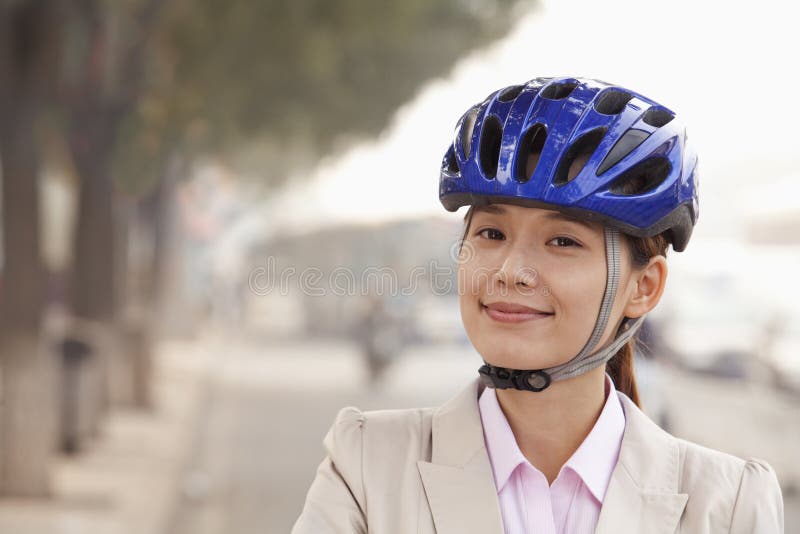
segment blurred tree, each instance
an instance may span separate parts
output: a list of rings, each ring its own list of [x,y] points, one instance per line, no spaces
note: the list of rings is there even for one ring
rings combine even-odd
[[[49,460],[54,450],[56,421],[54,393],[56,389],[55,358],[41,342],[41,322],[44,299],[45,276],[40,251],[40,227],[38,177],[40,166],[37,129],[40,123],[41,104],[52,86],[56,52],[54,37],[58,32],[57,12],[47,0],[37,0],[26,2],[3,2],[0,6],[0,168],[2,172],[2,235],[0,241],[4,249],[4,293],[0,303],[0,390],[3,402],[0,412],[0,493],[27,496],[47,495]]]
[[[101,0],[80,0],[68,4],[64,21],[57,104],[60,111],[59,118],[79,181],[77,220],[75,229],[69,300],[76,327],[70,334],[87,340],[93,349],[84,369],[88,385],[82,393],[90,397],[89,431],[97,431],[100,418],[112,401],[131,402],[131,376],[126,370],[141,363],[148,355],[140,335],[120,335],[132,329],[125,322],[125,277],[128,272],[127,236],[133,199],[120,189],[118,180],[114,179],[113,153],[119,142],[125,118],[132,113],[147,86],[144,74],[150,58],[149,48],[155,26],[164,3],[160,0],[134,0],[123,2],[109,2]],[[127,339],[135,342],[130,347],[121,342]],[[110,393],[119,395],[111,400]]]
[[[154,185],[154,178],[142,178],[142,166],[160,165],[177,146],[190,158],[209,153],[243,165],[247,174],[259,176],[266,185],[278,186],[292,171],[311,165],[336,145],[354,137],[374,135],[384,128],[397,107],[410,99],[424,81],[445,74],[457,59],[501,34],[509,25],[519,0],[410,0],[398,3],[388,0],[273,0],[254,3],[241,0],[174,0],[165,10],[154,39],[147,77],[149,89],[125,124],[116,158],[120,175],[135,191]],[[308,158],[302,162],[286,157],[299,145]]]
[[[510,24],[520,0],[410,0],[402,3],[385,0],[272,0],[256,3],[239,0],[174,0],[166,6],[156,26],[142,77],[147,87],[130,114],[122,122],[113,156],[113,173],[126,192],[146,197],[141,223],[152,225],[152,264],[136,271],[156,278],[139,284],[150,289],[148,303],[160,293],[159,275],[163,270],[165,208],[178,175],[204,156],[219,157],[246,175],[254,176],[267,188],[278,187],[290,176],[310,168],[323,155],[355,137],[373,135],[380,131],[400,104],[409,100],[424,81],[445,74],[459,57],[499,36]]]
[[[122,124],[114,156],[114,174],[127,192],[146,196],[145,213],[163,215],[141,217],[141,223],[152,225],[152,265],[137,270],[156,278],[139,284],[151,288],[152,299],[161,294],[158,275],[163,269],[165,207],[176,179],[175,167],[190,170],[193,162],[206,156],[221,158],[245,175],[256,177],[266,189],[280,186],[289,176],[299,175],[340,144],[380,132],[399,105],[411,99],[423,81],[445,74],[459,57],[499,36],[511,23],[519,0],[412,0],[400,3],[387,0],[273,0],[255,3],[241,0],[174,0],[167,5],[155,31],[144,73],[147,89]]]

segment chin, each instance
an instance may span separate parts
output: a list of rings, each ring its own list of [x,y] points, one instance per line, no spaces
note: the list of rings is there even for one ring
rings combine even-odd
[[[554,351],[545,347],[538,347],[530,343],[510,343],[504,346],[497,343],[472,343],[486,362],[495,366],[524,370],[531,369],[542,369],[558,365],[566,360],[542,356],[548,354],[552,355]]]

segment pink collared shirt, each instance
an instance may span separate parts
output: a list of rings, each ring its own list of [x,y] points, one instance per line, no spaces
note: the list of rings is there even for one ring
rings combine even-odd
[[[546,477],[527,460],[520,450],[507,420],[498,402],[494,389],[486,387],[479,400],[479,408],[484,431],[484,437],[493,471],[506,534],[591,534],[595,532],[603,500],[618,456],[625,425],[625,416],[611,377],[606,373],[605,387],[606,401],[598,419],[589,434],[561,469],[552,486],[548,485]]]

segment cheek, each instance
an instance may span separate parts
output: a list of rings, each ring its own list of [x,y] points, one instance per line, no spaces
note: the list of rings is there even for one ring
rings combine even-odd
[[[460,261],[457,265],[457,274],[458,292],[462,299],[476,299],[483,293],[488,281],[487,268],[480,263],[477,258],[473,257],[466,261]]]
[[[469,331],[478,319],[479,303],[480,296],[485,293],[485,287],[487,282],[486,277],[479,277],[481,271],[475,260],[458,264],[457,279],[460,311],[463,323],[466,329]]]
[[[584,316],[593,321],[601,304],[606,282],[605,275],[605,263],[590,266],[564,263],[547,267],[547,277],[543,279],[543,283],[550,291],[555,304],[559,309],[563,318],[581,323],[585,322]]]

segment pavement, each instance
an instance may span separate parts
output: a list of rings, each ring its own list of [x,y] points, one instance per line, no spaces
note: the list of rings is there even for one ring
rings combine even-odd
[[[164,534],[168,531],[181,491],[186,458],[192,447],[193,432],[202,409],[206,388],[209,353],[205,344],[191,341],[175,341],[160,343],[155,349],[154,404],[150,411],[114,408],[103,424],[99,435],[86,445],[81,453],[69,456],[60,454],[54,460],[52,474],[52,497],[47,499],[0,498],[0,534]]]

